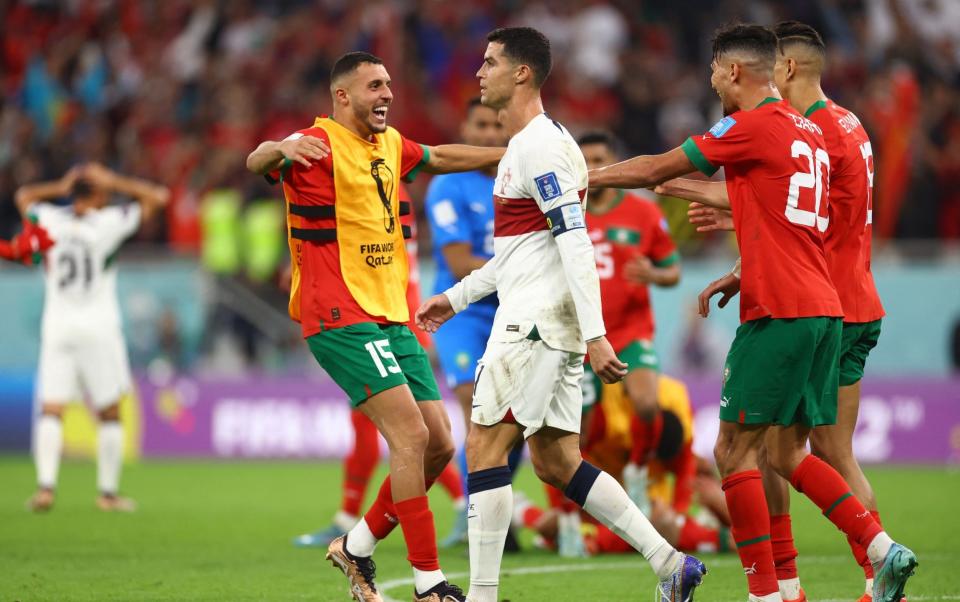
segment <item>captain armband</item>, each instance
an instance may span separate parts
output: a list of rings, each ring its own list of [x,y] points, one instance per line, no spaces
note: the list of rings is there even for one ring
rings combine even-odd
[[[556,237],[565,232],[576,229],[585,229],[585,220],[583,210],[579,203],[572,203],[556,207],[546,212],[547,225],[552,235]]]

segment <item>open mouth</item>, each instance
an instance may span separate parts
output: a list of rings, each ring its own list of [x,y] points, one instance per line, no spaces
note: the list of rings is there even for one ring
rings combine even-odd
[[[375,107],[372,111],[375,118],[381,121],[385,121],[388,109],[388,107],[384,105],[385,106]]]

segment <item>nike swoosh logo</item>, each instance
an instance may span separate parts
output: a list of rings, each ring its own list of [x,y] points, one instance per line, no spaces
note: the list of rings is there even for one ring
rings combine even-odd
[[[473,405],[470,407],[475,408],[480,407],[480,405]]]

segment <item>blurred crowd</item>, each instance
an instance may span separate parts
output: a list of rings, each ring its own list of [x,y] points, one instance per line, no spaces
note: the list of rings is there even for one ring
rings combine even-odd
[[[575,132],[599,126],[616,132],[629,153],[658,153],[707,128],[720,115],[716,97],[709,87],[710,38],[714,27],[733,19],[770,23],[789,18],[805,21],[822,31],[829,48],[828,95],[859,114],[872,136],[877,163],[875,230],[878,238],[960,238],[960,87],[960,3],[955,0],[821,0],[791,3],[762,0],[625,0],[617,2],[582,0],[363,0],[277,0],[265,3],[240,0],[0,0],[0,237],[18,227],[11,195],[21,183],[57,177],[79,160],[97,160],[119,170],[167,184],[174,194],[166,216],[140,236],[187,253],[200,253],[207,231],[225,228],[223,213],[245,216],[248,207],[280,194],[244,171],[244,157],[259,140],[281,138],[330,110],[328,73],[333,61],[346,50],[365,49],[383,57],[392,76],[395,98],[390,122],[407,136],[427,144],[455,141],[466,101],[478,92],[475,78],[489,30],[504,24],[526,24],[544,30],[555,46],[555,67],[544,94],[551,114]],[[235,228],[257,232],[278,222],[275,213],[236,224]]]

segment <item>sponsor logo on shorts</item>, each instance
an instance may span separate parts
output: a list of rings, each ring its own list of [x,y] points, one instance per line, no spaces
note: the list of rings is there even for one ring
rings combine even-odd
[[[728,407],[730,400],[731,399],[725,396],[721,396],[721,401],[720,403],[721,407]]]
[[[519,332],[520,328],[519,325],[507,325],[506,327],[506,331],[509,332]]]

